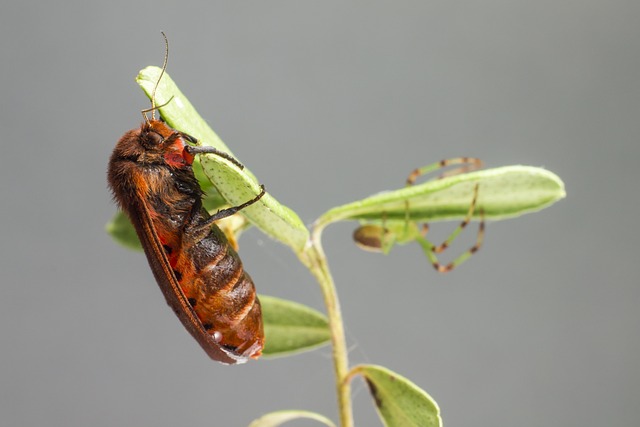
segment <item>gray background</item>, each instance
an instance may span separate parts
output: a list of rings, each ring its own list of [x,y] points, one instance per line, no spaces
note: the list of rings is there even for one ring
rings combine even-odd
[[[168,34],[171,46],[169,72],[192,102],[274,195],[297,211],[308,224],[328,208],[401,184],[410,169],[450,156],[481,156],[490,167],[520,163],[547,167],[565,179],[569,197],[549,210],[489,226],[484,249],[460,268],[447,276],[434,273],[416,245],[398,248],[388,258],[359,251],[349,240],[354,224],[341,224],[326,230],[325,243],[343,304],[351,361],[382,364],[412,379],[438,400],[447,426],[632,426],[640,419],[638,210],[637,165],[640,155],[640,7],[637,1],[553,1],[299,2],[51,2],[38,6],[24,2],[5,2],[0,9],[2,237],[0,303],[0,425],[9,426],[243,426],[262,413],[287,407],[314,410],[336,418],[329,348],[295,357],[229,367],[211,362],[167,308],[142,255],[121,249],[102,230],[115,209],[105,184],[106,161],[119,136],[140,123],[140,110],[150,105],[132,79],[143,66],[162,63],[161,29]],[[288,250],[253,230],[240,241],[243,258],[261,293],[291,298],[322,309],[321,296],[314,282]],[[380,425],[364,385],[358,380],[353,390],[358,426]],[[455,225],[442,224],[442,234]]]

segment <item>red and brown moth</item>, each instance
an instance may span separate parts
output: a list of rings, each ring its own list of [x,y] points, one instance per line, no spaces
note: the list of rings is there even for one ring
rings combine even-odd
[[[264,190],[254,198],[240,205],[220,210],[211,216],[204,208],[202,202],[203,193],[193,173],[192,164],[196,155],[209,154],[221,156],[241,167],[231,156],[212,147],[194,146],[195,138],[171,128],[164,122],[155,118],[155,92],[154,88],[151,108],[143,111],[144,120],[140,127],[126,132],[117,143],[109,161],[108,182],[116,201],[133,223],[155,278],[170,306],[186,328],[212,359],[229,364],[241,363],[260,356],[264,343],[261,308],[252,279],[244,270],[240,258],[215,222],[227,217],[256,202],[264,195]],[[165,61],[156,88],[166,68],[167,58],[165,53]]]

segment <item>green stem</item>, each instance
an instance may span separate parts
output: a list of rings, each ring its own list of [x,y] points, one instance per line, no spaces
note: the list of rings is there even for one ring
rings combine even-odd
[[[343,323],[339,302],[334,282],[322,247],[321,240],[322,227],[315,227],[312,232],[309,244],[304,251],[299,254],[300,259],[309,269],[319,283],[324,299],[331,333],[332,347],[340,423],[341,427],[353,427],[353,421],[350,383],[347,379],[349,366],[347,349]]]

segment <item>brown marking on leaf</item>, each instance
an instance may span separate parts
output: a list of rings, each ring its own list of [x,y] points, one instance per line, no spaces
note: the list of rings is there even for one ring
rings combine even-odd
[[[365,378],[365,380],[370,390],[370,392],[374,400],[377,407],[380,408],[382,407],[382,403],[383,403],[378,394],[378,390],[375,384],[372,382],[367,378]]]

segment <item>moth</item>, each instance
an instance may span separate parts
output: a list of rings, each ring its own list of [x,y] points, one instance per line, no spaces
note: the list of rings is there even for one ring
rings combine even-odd
[[[126,132],[117,143],[108,164],[108,184],[119,207],[127,214],[135,228],[154,276],[168,303],[185,327],[213,360],[228,364],[241,363],[260,356],[264,343],[261,307],[251,277],[245,272],[240,258],[216,223],[225,218],[258,201],[265,193],[264,186],[256,197],[238,206],[222,209],[211,216],[202,206],[203,193],[193,172],[192,165],[196,155],[209,154],[223,157],[242,169],[241,164],[231,156],[212,147],[196,146],[196,138],[171,128],[161,120],[155,119],[155,92],[167,66],[168,42],[163,32],[166,47],[164,64],[151,98],[151,108],[142,111],[144,119],[140,127]]]

